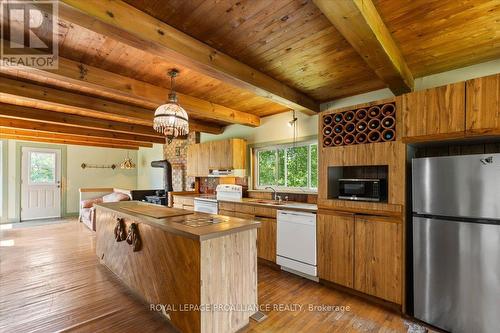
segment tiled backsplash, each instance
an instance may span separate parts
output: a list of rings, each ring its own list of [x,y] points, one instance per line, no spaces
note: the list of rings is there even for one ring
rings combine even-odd
[[[186,176],[187,160],[187,147],[191,144],[199,143],[199,133],[192,133],[189,134],[187,139],[175,139],[169,144],[164,144],[164,158],[168,160],[172,165],[172,185],[174,191],[182,191],[191,190],[195,181],[195,178]]]
[[[222,183],[226,183],[229,178],[223,179],[225,178],[205,177],[201,177],[200,180],[199,189],[200,193],[209,194],[211,194],[215,193],[216,186]],[[243,187],[243,191],[245,192],[248,186],[247,185],[247,178],[242,178],[236,177],[238,178],[231,178],[231,182],[229,183],[235,183],[233,184],[241,185]]]

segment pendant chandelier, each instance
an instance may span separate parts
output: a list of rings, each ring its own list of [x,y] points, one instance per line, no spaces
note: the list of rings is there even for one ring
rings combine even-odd
[[[120,165],[120,168],[123,169],[134,169],[136,166],[133,162],[131,158],[129,157],[129,153],[127,150],[127,156],[124,160]]]
[[[159,106],[155,111],[153,128],[158,132],[166,136],[168,144],[170,144],[174,138],[187,135],[189,132],[188,116],[185,110],[179,105],[175,91],[175,78],[179,72],[175,68],[167,72],[171,79],[171,89],[169,94],[167,103]]]

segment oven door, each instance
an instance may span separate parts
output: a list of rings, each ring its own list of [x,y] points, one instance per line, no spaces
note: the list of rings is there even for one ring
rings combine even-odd
[[[194,211],[197,212],[201,212],[211,214],[218,214],[218,203],[215,201],[210,201],[194,199]]]
[[[380,180],[376,179],[339,179],[339,199],[355,200],[366,201],[381,201],[380,190]]]

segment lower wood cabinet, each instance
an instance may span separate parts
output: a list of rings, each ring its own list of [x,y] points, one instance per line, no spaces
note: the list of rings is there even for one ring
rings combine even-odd
[[[276,262],[276,247],[277,227],[277,223],[276,219],[256,217],[255,219],[261,223],[261,227],[257,229],[257,255],[258,257],[269,261]]]
[[[261,223],[261,227],[257,229],[257,257],[273,262],[276,262],[276,252],[277,230],[276,209],[272,208],[253,205],[235,203],[225,202],[219,202],[219,215],[231,216],[246,219],[253,219],[258,221]]]
[[[401,304],[402,291],[402,234],[401,221],[377,216],[355,216],[355,222],[354,281],[354,288],[367,294],[373,295],[397,304]]]
[[[402,223],[400,219],[378,216],[361,215],[332,212],[320,212],[317,218],[318,273],[321,279],[330,281],[397,304],[402,304],[402,255],[403,251],[402,244]]]
[[[321,279],[330,281],[352,288],[353,286],[354,260],[354,214],[324,214],[322,213],[317,215],[317,248],[318,274]]]

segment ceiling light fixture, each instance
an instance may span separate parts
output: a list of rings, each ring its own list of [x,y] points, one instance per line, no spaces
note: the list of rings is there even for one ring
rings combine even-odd
[[[170,144],[174,138],[187,135],[189,132],[188,116],[186,111],[179,105],[175,90],[175,78],[180,72],[176,69],[171,69],[168,73],[171,79],[171,89],[169,94],[167,103],[159,106],[155,111],[153,128],[158,132],[166,136],[168,144]]]

